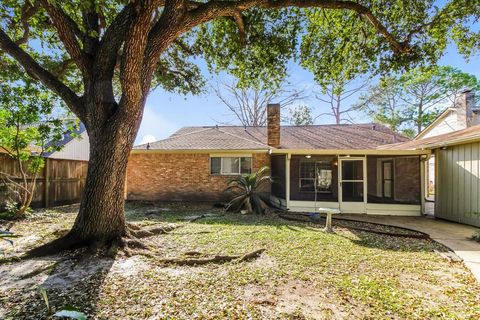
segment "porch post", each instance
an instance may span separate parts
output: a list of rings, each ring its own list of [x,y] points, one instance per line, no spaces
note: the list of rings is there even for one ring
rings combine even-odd
[[[286,156],[285,173],[285,181],[286,191],[285,189],[286,205],[287,209],[289,209],[290,205],[290,163],[291,155],[289,152]]]
[[[426,166],[428,163],[428,158],[427,156],[427,160],[423,159],[421,155],[420,157],[420,176],[421,174],[420,180],[421,180],[420,184],[421,190],[420,189],[421,201],[421,215],[425,214],[425,200],[426,194],[425,190],[426,182],[426,176],[425,172]]]

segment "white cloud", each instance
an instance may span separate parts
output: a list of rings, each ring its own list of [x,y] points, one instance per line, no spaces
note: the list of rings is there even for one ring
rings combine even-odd
[[[166,138],[174,132],[179,129],[179,125],[173,122],[168,119],[158,111],[158,107],[147,104],[145,108],[142,120],[137,136],[135,143],[137,145],[142,143],[153,142],[145,139],[151,139],[155,140],[162,139]]]
[[[156,141],[155,137],[152,135],[148,134],[143,136],[141,141],[140,144],[144,144],[149,143]]]

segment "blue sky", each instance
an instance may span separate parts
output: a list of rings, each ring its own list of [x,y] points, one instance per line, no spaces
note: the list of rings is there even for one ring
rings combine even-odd
[[[190,95],[186,96],[166,92],[159,88],[150,94],[146,105],[142,122],[135,143],[138,144],[153,139],[157,140],[165,138],[181,127],[188,126],[214,125],[221,121],[225,121],[232,120],[225,106],[219,100],[214,93],[210,92],[201,95],[195,96]],[[465,72],[468,72],[480,78],[480,56],[471,57],[469,61],[465,61],[457,52],[454,45],[448,47],[447,52],[439,62],[440,65],[451,65]],[[312,88],[314,84],[312,75],[295,64],[291,63],[289,67],[290,76],[289,82],[297,88]],[[319,114],[328,110],[326,105],[324,105],[313,97],[311,97],[297,103],[309,104],[314,110],[314,114]],[[315,122],[318,123],[331,123],[334,119],[330,117],[322,117]],[[367,121],[367,119],[359,115],[356,119],[358,122]],[[200,66],[207,75],[205,64],[200,61]]]

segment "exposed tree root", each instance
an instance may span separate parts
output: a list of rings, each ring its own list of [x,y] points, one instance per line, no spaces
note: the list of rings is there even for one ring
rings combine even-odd
[[[134,249],[138,249],[149,250],[150,248],[150,247],[139,240],[135,239],[127,239],[126,242],[126,246],[127,244],[128,248]]]
[[[202,254],[202,253],[195,251],[187,251],[189,252],[185,252],[184,255],[189,256],[201,256]]]
[[[187,218],[187,222],[191,223],[192,222],[198,221],[198,220],[210,217],[221,217],[225,215],[223,214],[219,215],[203,214],[199,216],[198,216],[188,219]]]
[[[127,223],[124,236],[119,236],[107,239],[86,240],[71,231],[59,238],[41,246],[28,251],[22,258],[29,258],[45,256],[56,254],[63,251],[79,249],[83,247],[87,247],[93,252],[104,251],[109,256],[115,256],[119,250],[123,250],[127,256],[137,254],[135,250],[151,250],[151,247],[140,241],[141,239],[156,235],[167,233],[181,226],[179,225],[169,225],[144,229],[137,225],[131,223]]]
[[[188,222],[193,222],[197,221],[206,217],[206,215],[202,214],[202,215],[189,219]]]
[[[141,230],[141,227],[133,223],[126,223],[127,228],[131,230]]]
[[[224,263],[236,260],[237,262],[241,262],[250,260],[258,257],[267,249],[261,249],[242,255],[236,255],[232,256],[224,255],[217,255],[213,257],[205,258],[196,258],[180,259],[176,258],[168,259],[164,259],[158,260],[159,263],[169,265],[169,264],[180,265],[186,265],[190,266],[201,265],[212,263]]]
[[[139,228],[139,227],[132,224],[127,225],[127,226],[129,234],[134,237],[140,239],[145,238],[156,235],[167,233],[181,226],[177,225],[169,225],[165,226],[146,229]],[[134,226],[133,228],[131,227]]]

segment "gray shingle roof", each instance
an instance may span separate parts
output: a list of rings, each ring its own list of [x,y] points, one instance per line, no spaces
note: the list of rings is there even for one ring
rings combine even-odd
[[[453,144],[460,143],[467,141],[480,140],[480,125],[476,125],[465,129],[439,135],[406,142],[394,144],[379,146],[378,149],[383,150],[411,150],[434,149]]]
[[[346,124],[342,125],[319,125],[297,126],[281,126],[281,144],[280,149],[373,149],[382,145],[407,141],[409,139],[394,133],[389,129],[379,124]],[[273,148],[267,145],[267,127],[220,126],[211,127],[183,127],[166,139],[150,143],[150,149],[157,150],[266,150]],[[146,149],[146,144],[134,147],[134,149]]]

